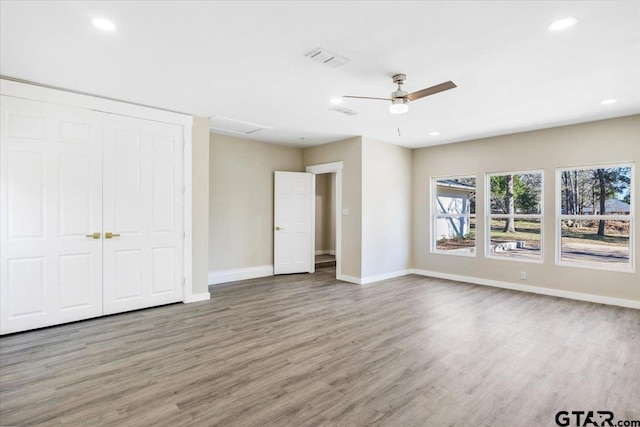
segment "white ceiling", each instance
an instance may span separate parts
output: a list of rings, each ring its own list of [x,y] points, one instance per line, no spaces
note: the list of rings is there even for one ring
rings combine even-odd
[[[237,2],[140,1],[136,2],[42,1],[1,1],[0,71],[2,75],[202,116],[217,115],[273,127],[250,135],[251,139],[305,146],[361,135],[409,147],[418,147],[640,113],[640,1],[605,1],[599,2],[565,1],[384,2],[380,1],[328,2]],[[380,101],[346,100],[342,105],[360,113],[352,118],[329,110],[331,98],[345,94],[386,97],[395,89],[390,76],[400,72],[408,75],[404,88],[410,92],[452,79],[459,87],[412,103],[409,112],[401,117],[402,136],[397,135],[398,117],[388,113],[388,104]],[[350,59],[350,63],[335,69],[310,61],[305,54],[320,46]],[[556,18],[574,15],[578,25],[564,32],[549,33],[545,27]],[[111,19],[119,29],[106,34],[91,26],[93,16]],[[603,107],[601,100],[615,98],[617,103]]]

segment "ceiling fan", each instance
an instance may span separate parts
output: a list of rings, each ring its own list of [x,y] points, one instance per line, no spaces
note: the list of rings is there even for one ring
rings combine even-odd
[[[457,87],[451,80],[434,86],[411,93],[402,90],[402,86],[406,79],[406,74],[397,74],[392,77],[394,83],[398,85],[398,89],[391,93],[391,98],[364,97],[360,96],[344,96],[344,98],[367,99],[391,101],[391,104],[389,110],[391,114],[403,114],[407,112],[409,108],[409,102]]]

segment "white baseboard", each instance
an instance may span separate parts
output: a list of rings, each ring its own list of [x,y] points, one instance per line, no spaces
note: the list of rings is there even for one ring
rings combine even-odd
[[[404,276],[410,274],[410,270],[401,270],[395,272],[387,273],[379,275],[366,277],[360,279],[361,284],[367,284],[399,277]]]
[[[570,291],[493,280],[418,269],[410,269],[393,272],[380,275],[361,278],[345,275],[339,275],[336,279],[347,282],[362,285],[412,274],[476,284],[545,295],[629,308],[640,309],[640,301],[629,300]],[[208,277],[210,285],[270,276],[274,274],[272,265],[261,266],[215,272],[210,272]],[[209,293],[199,293],[191,296],[186,303],[206,300],[210,298]]]
[[[342,275],[337,275],[337,280],[339,280],[343,281],[360,285],[361,283],[361,279],[359,278],[354,277],[346,275],[340,274]]]
[[[209,292],[202,292],[204,293],[193,294],[185,298],[184,303],[191,303],[203,301],[208,300],[210,299],[210,295]]]
[[[401,270],[399,271],[393,272],[375,276],[371,276],[363,278],[359,278],[345,275],[340,275],[336,279],[348,282],[361,285],[368,284],[381,281],[403,276],[410,274],[410,270]]]
[[[640,309],[640,301],[629,300],[617,298],[582,293],[528,285],[471,277],[418,269],[411,269],[409,273],[425,276],[464,282],[475,284],[495,287],[533,293],[564,298],[617,306],[629,308]]]
[[[261,266],[252,267],[228,270],[213,272],[209,272],[208,277],[208,281],[209,285],[213,285],[230,282],[257,278],[271,276],[274,274],[274,270],[273,265],[265,265]]]
[[[335,250],[316,250],[315,253],[315,255],[335,255]]]

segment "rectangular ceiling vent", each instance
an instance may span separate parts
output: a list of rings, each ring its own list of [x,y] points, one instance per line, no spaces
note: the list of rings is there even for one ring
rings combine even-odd
[[[215,130],[243,135],[250,135],[263,130],[273,129],[272,127],[224,117],[222,116],[212,116],[209,120],[209,126],[211,130]]]
[[[354,116],[358,114],[359,113],[355,111],[348,108],[337,106],[333,107],[328,109],[348,116]]]
[[[312,60],[329,66],[333,68],[339,67],[349,62],[350,60],[344,57],[320,47],[304,55]]]

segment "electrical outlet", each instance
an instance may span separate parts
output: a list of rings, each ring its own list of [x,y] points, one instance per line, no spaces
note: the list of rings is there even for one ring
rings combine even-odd
[[[525,271],[521,271],[520,274],[520,278],[521,280],[525,280],[527,279],[527,275]]]

